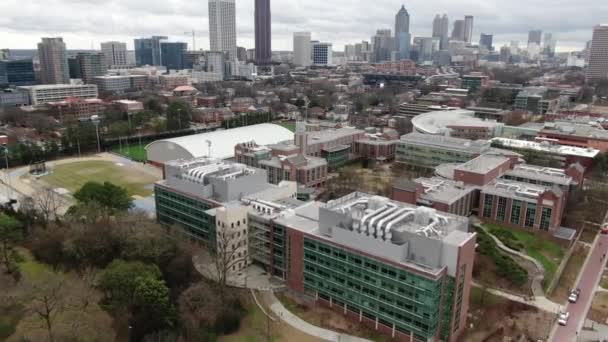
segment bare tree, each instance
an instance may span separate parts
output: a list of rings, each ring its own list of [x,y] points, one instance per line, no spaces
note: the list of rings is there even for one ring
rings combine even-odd
[[[217,274],[218,284],[220,288],[220,296],[224,298],[224,291],[227,286],[228,278],[232,272],[236,271],[237,266],[241,267],[241,263],[247,263],[246,237],[244,236],[240,236],[235,230],[228,228],[220,228],[218,225],[218,230],[216,236],[216,251],[214,263]]]
[[[48,187],[44,187],[33,196],[34,206],[36,210],[40,215],[42,225],[46,228],[49,222],[60,219],[59,218],[60,209],[67,204],[64,198],[60,195],[55,192],[52,188]]]
[[[50,273],[48,275],[44,275],[38,279],[33,283],[31,288],[32,298],[30,305],[32,312],[42,320],[48,334],[49,341],[53,342],[54,338],[53,329],[55,320],[60,313],[63,312],[66,307],[66,297],[64,291],[64,279],[58,276]]]

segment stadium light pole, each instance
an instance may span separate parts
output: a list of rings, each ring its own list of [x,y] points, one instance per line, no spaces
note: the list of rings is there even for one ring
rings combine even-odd
[[[99,128],[100,120],[99,116],[95,115],[94,115],[90,118],[96,128],[97,144],[97,148],[99,154],[101,152],[100,143]]]
[[[5,143],[1,145],[4,151],[5,163],[6,168],[5,169],[5,173],[7,181],[6,185],[7,187],[7,198],[9,202],[11,201],[12,193],[11,181],[10,177],[9,168],[9,162],[8,155],[9,151],[8,147]]]

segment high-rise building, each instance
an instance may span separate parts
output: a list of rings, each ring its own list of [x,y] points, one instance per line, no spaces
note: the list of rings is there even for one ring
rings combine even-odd
[[[466,17],[465,15],[464,26],[464,41],[469,44],[471,44],[472,40],[473,32],[473,20],[474,20],[473,16],[469,15],[467,15]]]
[[[185,57],[187,50],[187,43],[181,42],[161,42],[161,65],[167,68],[167,70],[180,70],[185,69]]]
[[[210,50],[215,51],[227,51],[229,59],[237,59],[236,18],[235,0],[209,0],[208,4],[209,14],[209,24],[210,46]]]
[[[481,33],[480,37],[479,46],[481,48],[483,47],[490,51],[493,51],[493,35],[489,34]]]
[[[245,62],[248,60],[247,55],[247,49],[244,47],[237,47],[237,59],[240,61]]]
[[[589,56],[589,62],[587,70],[587,80],[591,81],[608,78],[608,24],[601,25],[597,25],[594,27]]]
[[[455,20],[453,26],[452,36],[452,40],[463,41],[465,40],[465,21],[463,20]]]
[[[449,20],[446,13],[441,16],[438,13],[433,20],[433,28],[432,37],[439,38],[440,40],[440,49],[446,49],[448,42]]]
[[[68,61],[66,46],[61,36],[56,38],[42,38],[42,42],[38,44],[38,52],[40,64],[40,75],[41,83],[46,84],[70,84]]]
[[[543,52],[546,56],[550,57],[554,57],[555,53],[556,45],[556,41],[554,38],[552,33],[548,32],[546,32],[543,37]]]
[[[506,44],[504,47],[503,45],[500,49],[499,61],[506,63],[509,63],[511,59],[511,50],[508,45],[507,47]]]
[[[531,30],[530,32],[529,30],[528,40],[528,44],[533,43],[537,44],[539,47],[541,44],[542,30]]]
[[[311,32],[295,32],[293,38],[293,60],[295,65],[300,66],[307,67],[311,65]]]
[[[222,51],[209,51],[206,53],[207,59],[207,72],[221,74],[223,79],[226,74],[225,72],[226,66],[225,68],[226,60],[226,52]]]
[[[23,59],[21,60],[0,60],[0,87],[9,85],[22,86],[36,84],[36,79],[33,67],[33,63],[31,59]]]
[[[409,32],[410,20],[409,14],[403,5],[398,12],[395,17],[395,48],[397,60],[408,59],[410,50],[411,36]]]
[[[319,66],[326,66],[333,65],[333,52],[331,43],[326,43],[315,41],[311,42],[312,46],[312,64]]]
[[[78,67],[80,76],[85,84],[92,84],[95,77],[105,75],[107,68],[107,64],[104,53],[78,53],[76,57],[77,67]]]
[[[271,38],[271,13],[270,0],[255,0],[255,46],[256,54],[255,65],[266,65],[271,64],[272,59]]]
[[[168,38],[164,36],[153,36],[150,38],[142,38],[134,40],[135,52],[136,64],[137,66],[150,65],[158,66],[162,65],[161,52],[161,42],[167,40]]]
[[[127,52],[126,43],[114,41],[101,43],[101,50],[105,56],[107,68],[123,68],[128,65],[127,60]]]
[[[393,40],[390,29],[378,29],[376,35],[372,38],[373,44],[373,50],[374,56],[373,61],[376,63],[386,62],[391,60],[391,53],[393,50]]]

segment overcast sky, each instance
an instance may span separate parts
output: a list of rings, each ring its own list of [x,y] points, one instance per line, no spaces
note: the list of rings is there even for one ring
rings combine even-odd
[[[196,49],[209,48],[208,29],[208,9],[206,0],[0,0],[0,48],[34,49],[41,36],[63,36],[69,49],[99,49],[99,43],[108,40],[126,41],[131,50],[134,38],[155,35],[167,35],[173,41],[184,41],[191,45],[192,39],[183,32],[197,30]],[[435,13],[447,13],[450,20],[450,32],[454,20],[469,14],[475,16],[474,31],[474,42],[482,32],[495,34],[495,45],[501,45],[511,40],[518,40],[526,45],[528,30],[537,28],[554,34],[558,41],[557,46],[559,51],[581,49],[591,37],[593,25],[608,21],[608,0],[599,0],[410,0],[405,5],[410,14],[412,36],[430,36],[432,23]],[[292,32],[299,31],[311,31],[315,39],[334,43],[334,50],[342,51],[344,44],[370,39],[377,28],[393,28],[395,15],[403,2],[393,0],[272,0],[272,13],[273,50],[292,50]],[[237,37],[239,46],[254,47],[253,18],[253,0],[237,0]]]

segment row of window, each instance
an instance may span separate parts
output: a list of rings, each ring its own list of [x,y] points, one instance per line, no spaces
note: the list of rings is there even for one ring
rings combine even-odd
[[[508,198],[485,194],[484,197],[482,216],[486,218],[493,218],[493,212],[495,197],[498,197],[498,201],[495,218],[498,222],[509,222],[514,225],[521,225],[522,205],[525,203],[525,214],[523,224],[524,228],[534,228],[536,221],[537,206],[535,203],[525,202],[519,200],[511,200],[511,213],[508,221],[507,220],[507,216]],[[553,208],[542,207],[541,215],[540,228],[542,230],[549,230],[551,223],[551,217],[553,212]]]

